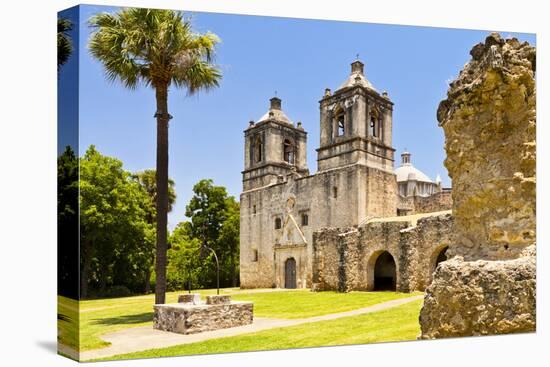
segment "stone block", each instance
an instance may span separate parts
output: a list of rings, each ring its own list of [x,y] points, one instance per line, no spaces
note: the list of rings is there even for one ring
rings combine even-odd
[[[535,331],[536,325],[536,261],[534,256],[527,256],[515,260],[497,261],[478,260],[473,262],[463,261],[458,257],[442,263],[437,270],[432,283],[428,288],[420,315],[421,333],[420,338],[425,339],[452,337],[530,332]]]
[[[183,294],[178,296],[178,303],[183,303],[200,304],[201,302],[200,294],[196,293],[192,293],[194,294]]]
[[[229,295],[214,295],[210,296],[206,296],[206,304],[210,305],[225,304],[230,304],[231,302],[231,296]]]
[[[195,305],[187,303],[170,304],[154,305],[154,314],[153,325],[155,329],[183,334],[191,334],[246,325],[253,323],[253,302],[234,302],[223,304],[209,304]]]

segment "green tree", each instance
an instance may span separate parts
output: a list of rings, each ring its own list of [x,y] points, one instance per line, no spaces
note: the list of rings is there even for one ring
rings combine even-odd
[[[238,265],[239,221],[239,206],[235,199],[227,194],[225,187],[214,185],[212,179],[203,179],[193,187],[194,195],[187,206],[185,215],[190,218],[189,233],[191,237],[207,243],[216,253],[220,262],[220,282],[221,286],[236,285],[237,281],[236,272]],[[205,275],[202,282],[209,286],[214,286],[215,272],[215,265],[202,268]],[[205,259],[205,263],[213,263],[212,254]]]
[[[147,221],[147,213],[152,211],[150,199],[146,192],[138,183],[131,179],[129,172],[125,171],[120,160],[101,155],[92,144],[80,160],[80,221],[81,245],[80,249],[81,269],[81,297],[85,299],[88,295],[88,285],[92,282],[97,286],[102,294],[106,291],[108,280],[112,279],[113,273],[126,273],[126,277],[130,279],[137,277],[134,270],[144,269],[144,261],[149,255],[147,248],[151,246],[151,235],[152,227]],[[117,264],[124,264],[124,270],[116,269]]]
[[[72,23],[70,20],[63,18],[58,18],[57,21],[57,67],[59,72],[60,67],[67,62],[73,50],[72,42],[68,32],[72,30]]]
[[[142,186],[149,196],[151,203],[150,210],[147,214],[147,220],[150,225],[155,226],[156,220],[156,210],[155,206],[157,194],[156,185],[156,171],[152,169],[146,169],[146,170],[138,172],[132,175],[132,178]],[[150,293],[150,282],[153,264],[154,264],[155,255],[154,246],[151,250],[150,262],[147,267],[145,279],[144,292],[146,294]],[[176,199],[175,183],[171,178],[168,181],[169,186],[168,191],[168,212],[171,212]]]
[[[224,260],[224,276],[227,283],[234,287],[239,286],[239,268],[240,246],[240,204],[231,196],[226,199],[226,218],[222,224],[218,239],[218,247]]]
[[[175,290],[195,288],[202,288],[202,273],[203,263],[199,257],[201,242],[199,239],[191,237],[191,222],[184,221],[179,223],[171,234],[170,239],[171,247],[168,252],[168,258],[167,281],[169,290]]]
[[[168,175],[168,127],[171,116],[168,112],[168,92],[170,86],[186,89],[189,94],[193,94],[202,89],[217,87],[221,78],[221,72],[212,62],[215,46],[220,40],[213,33],[199,34],[192,31],[190,20],[183,18],[183,13],[170,10],[160,10],[136,8],[126,8],[114,14],[103,13],[90,18],[90,24],[95,30],[90,38],[89,47],[92,55],[103,63],[108,79],[120,81],[124,86],[133,89],[142,84],[154,88],[156,97],[157,141],[156,181],[157,193],[156,210],[157,214],[156,233],[156,274],[155,303],[165,303],[167,252]]]
[[[75,299],[78,299],[78,241],[79,237],[78,230],[78,160],[74,152],[70,146],[67,146],[65,150],[58,158],[57,164],[58,166],[57,176],[58,184],[58,219],[57,223],[58,227],[58,294]]]

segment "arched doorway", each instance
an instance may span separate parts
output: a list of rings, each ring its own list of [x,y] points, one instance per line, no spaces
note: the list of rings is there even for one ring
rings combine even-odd
[[[296,287],[296,262],[294,258],[288,258],[285,263],[285,288],[290,289],[295,289]]]
[[[374,270],[374,290],[389,290],[396,291],[396,265],[392,255],[389,252],[385,251],[380,254],[376,260]]]
[[[447,255],[446,253],[448,249],[448,246],[446,246],[441,249],[436,258],[435,263],[433,269],[434,272],[438,264],[442,262],[447,260]]]

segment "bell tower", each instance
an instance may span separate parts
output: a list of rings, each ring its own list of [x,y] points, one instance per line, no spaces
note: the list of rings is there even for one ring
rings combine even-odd
[[[360,164],[388,172],[393,172],[394,150],[392,146],[392,118],[393,104],[385,91],[381,95],[366,78],[364,72],[364,65],[361,61],[357,60],[351,64],[351,73],[344,83],[333,93],[327,88],[320,102],[320,145],[318,149],[318,170],[322,171],[354,164]]]
[[[279,182],[284,182],[288,174],[295,173],[302,176],[309,175],[306,159],[306,152],[307,134],[303,127],[301,122],[293,123],[282,110],[282,102],[280,98],[274,96],[270,101],[269,110],[256,122],[250,120],[248,128],[244,131],[245,139],[245,165],[243,173],[243,190],[245,191]]]

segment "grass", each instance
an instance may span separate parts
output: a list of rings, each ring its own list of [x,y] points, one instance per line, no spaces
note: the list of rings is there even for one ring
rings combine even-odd
[[[62,297],[58,297],[60,313],[70,317],[70,322],[60,320],[58,324],[60,341],[64,344],[81,351],[105,347],[110,344],[101,339],[101,335],[127,328],[152,324],[153,315],[152,306],[154,302],[154,295],[144,295],[131,297],[91,300],[78,302]],[[286,291],[262,293],[253,293],[249,290],[242,290],[235,288],[221,289],[220,294],[231,294],[234,300],[253,301],[255,316],[262,317],[295,319],[322,315],[352,310],[395,299],[413,296],[408,294],[392,292],[353,292],[344,294],[333,292],[311,292],[307,290]],[[177,302],[177,295],[185,292],[167,292],[167,303]],[[215,294],[215,290],[203,290],[198,292],[203,296],[211,294]],[[80,334],[77,333],[77,322],[80,322]],[[80,341],[80,348],[78,348],[78,337]],[[78,319],[78,308],[80,308],[80,314]]]
[[[353,310],[396,299],[410,297],[415,294],[406,293],[386,292],[352,292],[348,293],[328,292],[313,292],[306,290],[298,291],[264,293],[260,294],[250,294],[234,295],[233,300],[254,301],[254,315],[258,317],[263,317],[289,319],[295,319],[311,317]]]
[[[113,360],[204,354],[254,351],[326,346],[330,346],[397,341],[415,340],[420,331],[418,319],[419,312],[422,305],[422,300],[417,300],[404,305],[377,312],[327,321],[323,321],[282,328],[272,329],[254,333],[222,338],[170,347],[108,357],[102,360]]]

